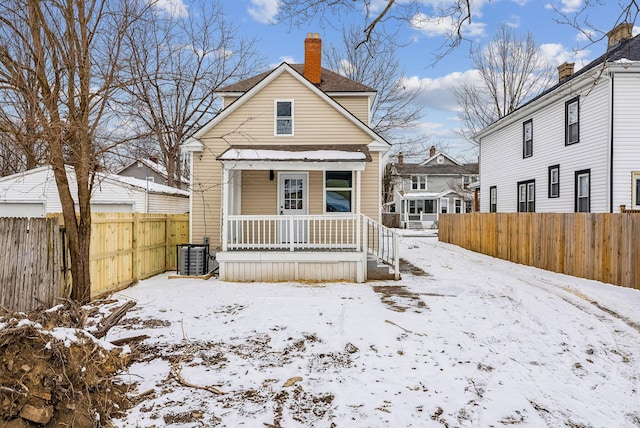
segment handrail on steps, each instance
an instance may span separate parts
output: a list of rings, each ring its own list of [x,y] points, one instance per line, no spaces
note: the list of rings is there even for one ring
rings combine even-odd
[[[394,278],[399,281],[400,277],[399,262],[400,264],[399,250],[400,235],[395,231],[381,224],[360,213],[361,217],[363,230],[363,246],[367,253],[376,256],[382,262],[394,268]]]

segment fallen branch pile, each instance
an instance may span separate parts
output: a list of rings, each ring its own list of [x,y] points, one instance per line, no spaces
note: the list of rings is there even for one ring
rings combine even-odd
[[[131,363],[131,353],[109,343],[98,339],[96,335],[104,336],[110,327],[117,323],[132,305],[130,301],[111,313],[121,312],[112,318],[100,313],[98,305],[83,307],[72,301],[65,301],[50,310],[38,310],[27,314],[10,312],[0,306],[0,426],[17,427],[40,426],[66,426],[83,427],[104,426],[106,422],[129,407],[126,386],[117,381],[116,375]]]

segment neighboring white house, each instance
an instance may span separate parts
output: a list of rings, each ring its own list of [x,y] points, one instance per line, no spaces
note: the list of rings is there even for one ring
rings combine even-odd
[[[572,63],[559,66],[559,83],[542,94],[473,136],[480,146],[481,212],[507,212],[526,211],[549,212],[617,212],[623,204],[627,208],[640,209],[640,116],[640,39],[631,35],[633,25],[624,23],[610,32],[607,52],[574,74]]]
[[[131,212],[154,213],[185,213],[189,211],[189,192],[167,186],[112,174],[98,174],[96,180],[91,201],[92,212]],[[0,217],[43,217],[47,214],[61,212],[62,209],[52,169],[48,165],[24,172],[0,178]],[[77,186],[73,167],[67,167],[67,175],[72,194],[75,200],[77,193]]]
[[[439,213],[465,213],[474,211],[474,191],[469,188],[470,184],[478,180],[478,163],[461,163],[446,154],[431,147],[428,158],[420,163],[405,163],[401,153],[398,157],[398,162],[392,165],[390,170],[393,196],[392,210],[400,214],[400,228],[427,228],[436,227]]]

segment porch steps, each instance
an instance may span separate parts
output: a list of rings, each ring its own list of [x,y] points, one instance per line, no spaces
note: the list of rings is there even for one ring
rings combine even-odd
[[[423,226],[421,221],[408,221],[407,224],[407,228],[410,229],[416,229],[420,230],[423,229]]]
[[[393,269],[389,266],[381,262],[375,257],[371,255],[367,257],[367,280],[391,280],[395,279]]]

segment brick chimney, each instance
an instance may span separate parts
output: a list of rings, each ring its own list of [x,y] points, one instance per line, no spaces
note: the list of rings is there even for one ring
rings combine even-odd
[[[321,61],[322,43],[318,33],[308,33],[305,40],[304,67],[304,76],[310,81],[315,84],[321,84]]]
[[[614,46],[619,42],[632,38],[633,23],[621,23],[615,27],[607,33],[608,39],[608,49]]]
[[[403,161],[404,157],[402,152],[401,151],[398,155],[398,159],[397,162],[399,165],[403,164]]]
[[[561,82],[572,76],[574,73],[574,67],[575,63],[570,63],[564,62],[564,63],[557,67],[558,71],[558,74],[559,82]]]
[[[429,154],[430,158],[434,156],[435,156],[436,152],[436,148],[435,146],[431,146],[429,152]]]

